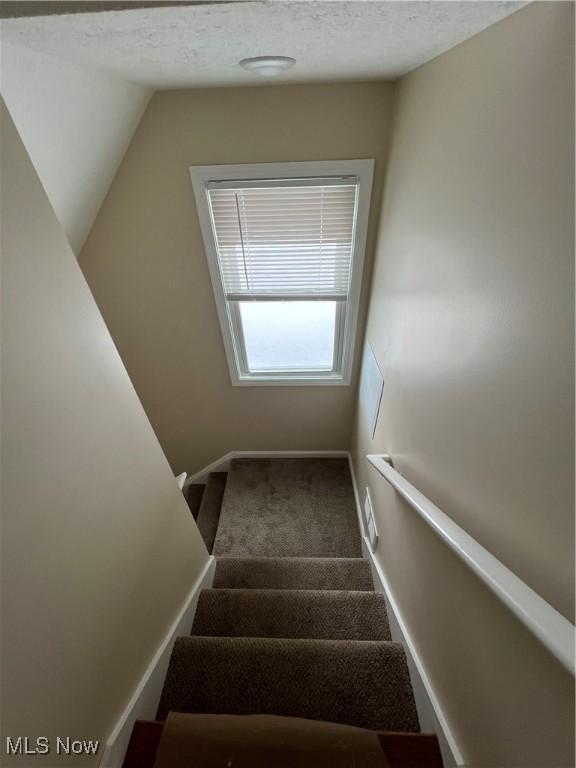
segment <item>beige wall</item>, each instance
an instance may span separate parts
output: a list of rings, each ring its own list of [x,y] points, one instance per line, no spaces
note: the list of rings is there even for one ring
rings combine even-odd
[[[2,755],[7,735],[55,736],[105,739],[207,559],[205,547],[74,257],[7,111],[2,112],[2,397]],[[25,764],[55,765],[55,755],[27,760]]]
[[[0,90],[63,230],[74,252],[79,253],[134,132],[152,94],[151,90],[127,81],[123,78],[82,66],[9,42],[15,34],[14,21],[0,22]]]
[[[188,171],[190,165],[331,159],[376,158],[373,210],[379,210],[392,86],[382,83],[347,85],[289,86],[166,92],[155,94],[115,179],[79,260],[144,406],[175,472],[196,470],[231,450],[348,449],[355,387],[231,387]],[[373,215],[368,242],[368,256],[372,251],[376,220]]]
[[[573,620],[574,593],[573,312],[573,10],[568,3],[535,3],[404,78],[399,89],[366,333],[386,378],[378,430],[372,442],[359,415],[354,438],[355,463],[361,487],[371,486],[381,531],[378,555],[445,711],[469,762],[475,766],[573,766],[573,681],[560,667],[364,461],[366,452],[390,452],[398,470],[549,602]]]

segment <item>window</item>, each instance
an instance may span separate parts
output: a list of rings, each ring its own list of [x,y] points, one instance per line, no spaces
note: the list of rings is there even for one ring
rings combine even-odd
[[[348,384],[350,380],[373,170],[373,160],[197,167],[190,168],[199,217],[233,385]]]

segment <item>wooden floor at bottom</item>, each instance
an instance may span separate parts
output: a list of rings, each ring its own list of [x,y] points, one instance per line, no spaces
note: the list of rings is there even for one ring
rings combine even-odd
[[[382,747],[391,768],[442,768],[442,760],[436,736],[432,734],[396,733],[384,733],[379,736]],[[124,762],[122,768],[153,768],[164,724],[159,721],[137,721],[134,727]]]

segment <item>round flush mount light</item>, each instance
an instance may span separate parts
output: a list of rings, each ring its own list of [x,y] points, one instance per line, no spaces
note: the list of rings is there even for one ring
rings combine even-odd
[[[278,75],[290,68],[297,62],[294,58],[282,56],[258,56],[260,57],[245,58],[239,62],[240,66],[249,71],[254,72],[264,77],[273,77]]]

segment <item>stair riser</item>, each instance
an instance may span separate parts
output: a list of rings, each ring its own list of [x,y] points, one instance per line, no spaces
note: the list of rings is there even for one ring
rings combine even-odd
[[[226,473],[210,473],[203,495],[196,520],[199,530],[209,552],[213,552],[214,541],[217,533],[223,500],[227,479]]]
[[[183,493],[191,512],[195,520],[197,519],[200,509],[204,492],[206,486],[202,484],[194,484],[187,486],[183,489]]]
[[[341,558],[228,558],[217,559],[217,567],[213,584],[214,588],[246,589],[296,589],[373,591],[373,581],[370,566],[366,560]]]
[[[193,635],[239,637],[299,638],[354,640],[391,640],[383,595],[371,592],[344,592],[301,590],[240,590],[212,589],[201,592],[192,630]]]

